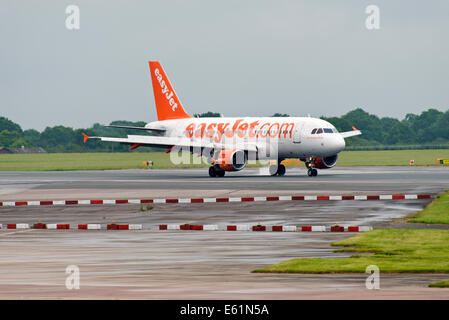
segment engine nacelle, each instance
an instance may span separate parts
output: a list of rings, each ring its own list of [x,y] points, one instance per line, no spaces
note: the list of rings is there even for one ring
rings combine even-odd
[[[317,157],[314,161],[314,167],[320,169],[328,169],[334,167],[337,162],[338,158],[338,157],[337,153],[336,155],[325,157]]]
[[[213,164],[218,165],[221,170],[226,171],[240,171],[246,166],[247,162],[247,154],[242,150],[235,149],[227,150],[229,149],[224,149],[219,152],[218,158],[213,160]]]

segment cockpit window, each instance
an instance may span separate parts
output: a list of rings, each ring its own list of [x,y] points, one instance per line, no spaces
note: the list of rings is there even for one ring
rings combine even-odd
[[[322,128],[319,128],[316,133],[316,134],[320,134],[324,132],[323,131]]]
[[[333,133],[333,130],[330,128],[324,128],[324,132],[327,133]]]
[[[312,130],[311,134],[315,134],[317,130],[316,128]]]

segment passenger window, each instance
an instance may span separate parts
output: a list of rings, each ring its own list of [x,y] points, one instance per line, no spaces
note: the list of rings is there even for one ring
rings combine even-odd
[[[325,128],[324,131],[326,133],[333,133],[333,130],[329,128]]]
[[[320,134],[324,132],[323,131],[322,128],[319,128],[316,133],[316,134]]]
[[[312,130],[311,134],[315,134],[317,130],[316,128]]]

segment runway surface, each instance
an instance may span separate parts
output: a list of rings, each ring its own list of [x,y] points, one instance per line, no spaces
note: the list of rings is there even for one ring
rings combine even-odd
[[[449,299],[449,290],[426,288],[428,282],[449,279],[449,275],[429,274],[414,275],[410,274],[388,275],[381,273],[381,290],[366,290],[365,285],[367,274],[314,275],[254,274],[252,270],[291,258],[304,257],[332,258],[348,254],[335,253],[330,243],[350,237],[354,234],[197,231],[76,231],[27,230],[23,231],[0,230],[0,299],[36,298],[58,298],[239,299]],[[224,196],[302,194],[431,193],[435,194],[448,188],[449,172],[447,168],[393,168],[341,168],[325,171],[318,177],[307,177],[304,169],[293,169],[284,177],[262,176],[256,168],[217,179],[206,177],[206,170],[141,170],[74,172],[0,172],[0,200],[22,200],[66,198],[106,198],[190,196]],[[38,220],[45,223],[138,223],[153,227],[162,223],[245,224],[255,223],[291,225],[315,224],[328,226],[337,222],[342,225],[370,225],[375,227],[388,226],[393,218],[399,218],[419,210],[428,204],[429,200],[329,201],[311,202],[301,201],[252,203],[175,204],[152,204],[149,208],[138,205],[114,205],[63,207],[0,207],[0,223],[34,223]],[[65,286],[66,277],[65,270],[68,265],[77,265],[80,269],[80,290],[68,290]]]
[[[28,200],[65,199],[69,196],[75,199],[90,198],[106,199],[152,197],[205,197],[310,194],[372,194],[393,192],[408,193],[436,193],[449,187],[449,168],[441,167],[359,167],[349,168],[345,167],[319,171],[319,177],[308,177],[304,168],[289,168],[285,177],[272,177],[268,175],[267,168],[255,169],[245,169],[240,172],[230,172],[223,178],[209,178],[206,169],[164,170],[125,170],[62,172],[0,172],[0,200]]]

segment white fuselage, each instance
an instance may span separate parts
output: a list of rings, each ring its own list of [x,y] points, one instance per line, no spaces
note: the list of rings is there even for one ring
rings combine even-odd
[[[259,147],[268,145],[277,149],[277,159],[316,157],[326,157],[336,155],[345,148],[345,140],[337,131],[334,126],[325,120],[307,117],[256,117],[216,118],[192,118],[158,121],[147,123],[146,128],[164,129],[166,137],[174,137],[187,138],[192,141],[205,140],[218,144],[223,143],[233,143],[238,146],[246,143],[255,144]]]

